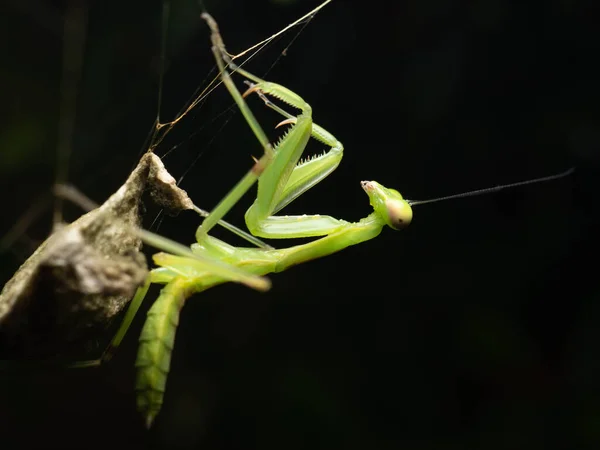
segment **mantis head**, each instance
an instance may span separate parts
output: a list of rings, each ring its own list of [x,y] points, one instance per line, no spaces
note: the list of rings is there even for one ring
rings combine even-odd
[[[413,216],[412,209],[408,201],[404,199],[400,193],[396,190],[387,188],[380,184],[374,181],[362,181],[361,185],[363,189],[369,197],[371,205],[375,211],[384,221],[387,225],[396,230],[402,229],[410,224]]]
[[[394,229],[399,230],[409,225],[412,219],[412,206],[480,195],[493,193],[508,188],[512,188],[554,180],[562,178],[572,174],[576,168],[571,168],[563,172],[557,174],[523,181],[507,184],[441,197],[425,200],[405,200],[397,190],[387,188],[374,181],[362,181],[361,186],[368,196],[376,214],[389,226]]]

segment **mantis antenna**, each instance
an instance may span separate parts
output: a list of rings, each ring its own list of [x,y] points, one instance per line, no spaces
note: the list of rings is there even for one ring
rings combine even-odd
[[[490,187],[447,196],[425,200],[407,200],[408,204],[412,207],[412,206],[443,201],[453,199],[476,196],[485,194],[494,193],[504,189],[512,188],[526,185],[539,183],[559,179],[571,175],[575,170],[574,166],[572,168],[560,173],[548,176],[528,180],[524,181]]]

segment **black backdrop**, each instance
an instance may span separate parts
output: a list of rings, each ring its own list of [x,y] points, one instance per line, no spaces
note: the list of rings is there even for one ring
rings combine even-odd
[[[596,448],[600,445],[599,349],[600,297],[596,281],[597,172],[599,143],[595,21],[591,1],[512,2],[505,0],[472,2],[467,7],[445,0],[352,3],[335,0],[310,23],[274,67],[270,67],[296,33],[291,32],[249,63],[248,69],[296,90],[313,106],[315,120],[345,143],[345,158],[335,173],[289,207],[292,213],[323,213],[355,221],[371,209],[358,182],[371,178],[398,189],[409,198],[427,198],[552,174],[576,165],[576,174],[563,180],[492,195],[415,208],[414,223],[402,233],[385,230],[378,239],[272,277],[273,289],[264,295],[233,285],[223,286],[191,299],[183,309],[165,403],[153,430],[146,432],[135,410],[133,360],[143,315],[139,317],[114,361],[99,370],[0,374],[0,447],[5,448],[78,448],[137,447],[225,449],[314,448],[435,449]],[[95,200],[102,201],[118,187],[134,164],[156,112],[161,10],[161,2],[91,2],[69,180]],[[53,183],[60,91],[61,19],[65,3],[16,0],[2,7],[2,120],[0,124],[0,173],[4,190],[1,234]],[[217,117],[231,103],[222,86],[192,119],[181,124],[157,152],[162,155],[177,145],[164,162],[177,177],[203,152],[181,184],[201,207],[211,208],[261,151],[239,114]],[[207,30],[195,1],[175,1],[172,6],[162,113],[165,120],[174,114],[213,67]],[[219,22],[229,50],[235,53],[280,29],[318,4],[310,1],[221,1],[205,5]],[[7,281],[27,252],[49,231],[48,215],[39,218],[1,260],[0,276]],[[189,213],[165,219],[157,230],[183,243],[191,242],[198,219]],[[251,103],[270,136],[278,118],[253,98]],[[227,217],[240,225],[250,195]]]

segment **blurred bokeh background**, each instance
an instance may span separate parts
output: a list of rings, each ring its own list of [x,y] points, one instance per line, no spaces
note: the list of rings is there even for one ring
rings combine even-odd
[[[221,286],[189,300],[182,312],[165,402],[153,429],[147,432],[135,409],[133,362],[144,314],[140,314],[113,362],[99,369],[15,371],[0,372],[0,448],[33,448],[374,449],[579,449],[600,447],[600,288],[597,281],[598,185],[600,132],[597,22],[591,0],[532,2],[481,0],[461,4],[448,0],[411,0],[391,2],[349,2],[335,0],[303,28],[290,31],[250,61],[245,68],[295,90],[312,105],[314,119],[345,143],[345,158],[336,172],[289,207],[289,213],[322,213],[356,221],[371,211],[358,182],[373,179],[401,191],[407,198],[423,199],[553,174],[576,165],[576,174],[562,180],[469,199],[416,207],[412,226],[400,233],[385,229],[378,239],[271,277],[273,290],[263,295],[235,285]],[[2,285],[51,230],[50,203],[43,200],[55,178],[65,14],[77,7],[86,9],[81,25],[84,54],[67,180],[100,203],[119,187],[137,161],[157,112],[163,2],[8,0],[1,7],[0,177],[3,194],[0,237],[36,202],[49,205],[1,255],[0,278]],[[169,169],[199,206],[210,209],[260,154],[260,148],[222,86],[173,130],[157,151]],[[173,0],[169,20],[161,118],[166,122],[215,75],[208,34],[197,0]],[[319,4],[318,0],[206,1],[204,6],[218,21],[229,51],[237,53],[276,32]],[[145,225],[183,243],[191,243],[199,220],[191,212],[157,222],[150,205]],[[251,105],[271,137],[279,117],[252,97]],[[227,217],[240,226],[252,193]],[[109,330],[97,340],[100,349],[111,338]],[[78,209],[67,206],[65,214],[73,221]],[[158,292],[152,290],[144,312]],[[323,151],[313,141],[310,152]]]

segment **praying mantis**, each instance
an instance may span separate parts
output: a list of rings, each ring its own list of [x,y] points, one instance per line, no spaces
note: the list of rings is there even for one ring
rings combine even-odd
[[[206,260],[217,260],[253,275],[264,275],[283,271],[295,265],[333,254],[346,248],[376,238],[386,226],[399,231],[410,224],[413,215],[412,206],[428,202],[412,202],[403,198],[398,191],[386,187],[375,181],[362,181],[361,186],[367,195],[373,211],[358,222],[351,222],[324,215],[277,216],[281,210],[332,173],[341,161],[344,149],[342,143],[330,132],[312,122],[311,107],[301,96],[281,85],[266,81],[234,65],[227,53],[216,22],[205,12],[202,16],[211,29],[212,49],[222,80],[263,149],[264,154],[203,221],[196,233],[196,243],[191,246],[192,253]],[[221,273],[211,270],[210,265],[201,265],[194,257],[163,252],[153,255],[153,261],[158,267],[152,270],[143,286],[137,290],[123,321],[109,348],[100,360],[81,364],[81,366],[96,365],[106,360],[120,343],[152,284],[164,284],[158,298],[150,308],[140,336],[136,367],[137,406],[148,427],[152,425],[162,406],[180,312],[188,297],[231,280]],[[257,197],[244,216],[251,235],[274,239],[316,237],[312,242],[284,248],[258,247],[235,247],[208,234],[212,229],[252,186],[258,181]],[[271,145],[261,126],[246,103],[245,97],[256,93],[267,105],[285,118],[279,125],[290,125],[289,129],[275,145]],[[311,159],[301,160],[303,152],[311,137],[328,147],[327,151]],[[549,180],[568,175],[569,171],[562,174],[459,195],[475,195],[508,187]],[[233,71],[247,80],[249,88],[242,94],[231,79]],[[272,102],[271,97],[301,111],[295,116]]]

